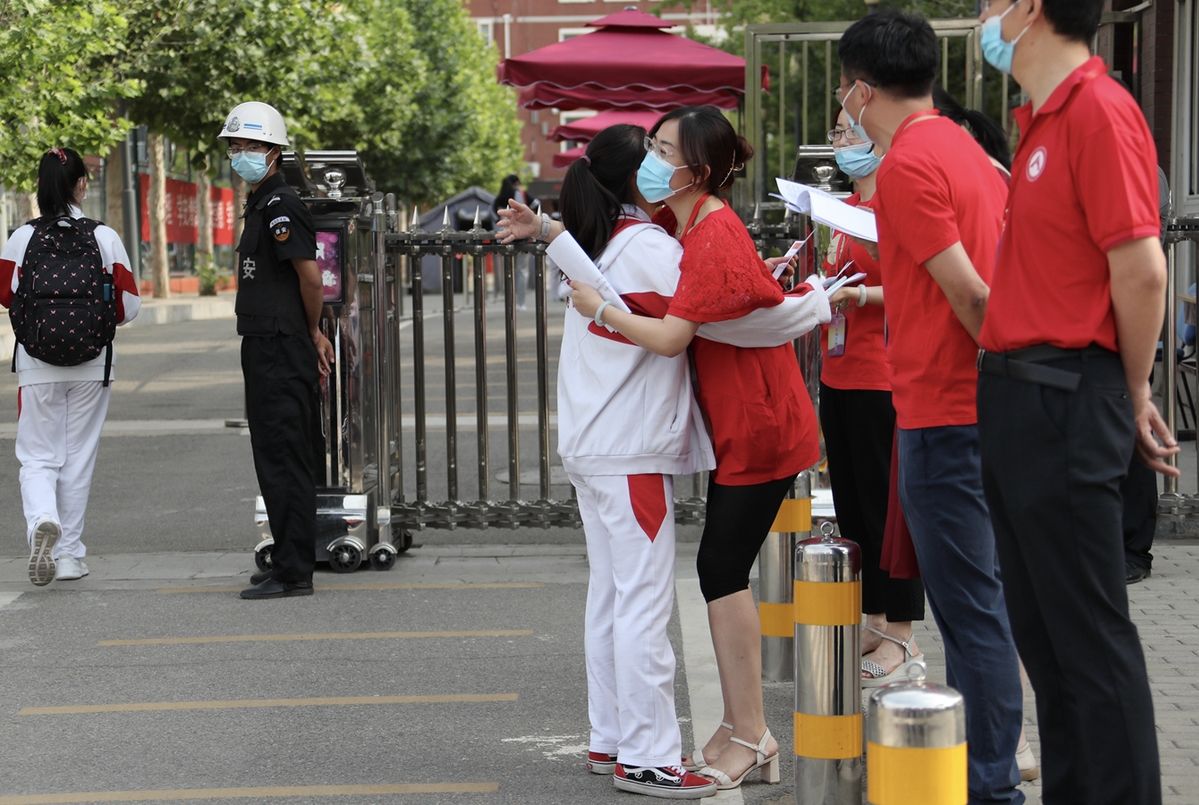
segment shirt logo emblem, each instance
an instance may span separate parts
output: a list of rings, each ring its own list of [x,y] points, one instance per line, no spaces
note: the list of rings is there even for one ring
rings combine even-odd
[[[252,257],[248,257],[243,260],[242,267],[242,278],[248,280],[253,280],[256,269],[256,262]]]
[[[1027,176],[1030,181],[1037,181],[1043,173],[1046,167],[1048,155],[1046,150],[1043,146],[1037,148],[1030,157],[1027,167]]]

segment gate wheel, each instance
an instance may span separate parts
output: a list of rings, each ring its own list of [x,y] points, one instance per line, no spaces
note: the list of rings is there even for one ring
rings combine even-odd
[[[255,564],[259,571],[267,571],[273,566],[272,555],[271,551],[273,546],[269,545],[255,550],[254,558]]]
[[[351,544],[344,543],[329,549],[329,566],[334,572],[347,573],[354,572],[361,565],[363,557],[360,549]]]

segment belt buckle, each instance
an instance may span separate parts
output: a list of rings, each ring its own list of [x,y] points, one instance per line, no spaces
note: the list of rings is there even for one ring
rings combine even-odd
[[[976,370],[981,373],[984,357],[986,353],[985,349],[980,348],[977,355],[976,362]]]

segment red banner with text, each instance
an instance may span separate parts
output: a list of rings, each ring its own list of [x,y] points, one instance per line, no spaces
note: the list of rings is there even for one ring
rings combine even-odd
[[[197,184],[171,178],[166,178],[166,205],[167,242],[177,244],[195,244],[198,239],[198,213]],[[231,188],[214,186],[209,189],[212,202],[212,225],[214,246],[233,246],[233,218],[234,194]],[[141,240],[149,243],[151,233],[148,213],[149,195],[149,175],[140,174],[141,206]]]

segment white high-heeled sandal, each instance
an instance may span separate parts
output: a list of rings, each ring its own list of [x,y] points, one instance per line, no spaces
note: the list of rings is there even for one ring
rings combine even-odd
[[[923,653],[914,653],[911,648],[913,640],[903,641],[873,627],[867,626],[866,629],[880,637],[884,641],[888,641],[902,647],[904,651],[904,660],[894,669],[889,674],[884,667],[873,660],[865,659],[861,660],[861,671],[870,676],[862,678],[861,685],[863,689],[883,686],[892,682],[907,678],[911,667],[916,664],[924,667]]]
[[[705,760],[701,746],[697,745],[690,754],[689,759],[684,759],[682,765],[685,770],[695,772],[705,767],[715,759]],[[732,724],[722,721],[719,726],[732,732],[734,728]]]
[[[755,751],[755,762],[751,765],[737,778],[732,778],[725,772],[710,766],[703,767],[698,773],[715,780],[718,790],[726,790],[738,788],[752,772],[758,771],[763,782],[770,784],[780,783],[779,754],[777,750],[771,755],[766,755],[765,748],[772,737],[768,727],[756,745],[733,736],[730,741]]]

